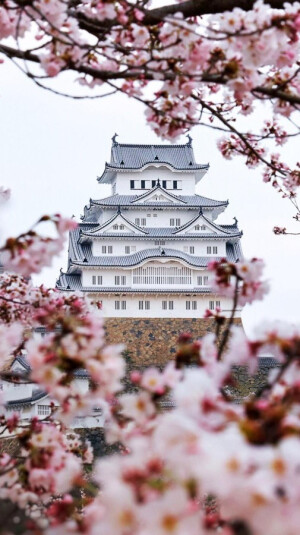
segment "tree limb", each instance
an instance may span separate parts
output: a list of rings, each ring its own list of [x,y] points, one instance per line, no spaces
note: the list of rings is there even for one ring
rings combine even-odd
[[[235,0],[188,0],[185,2],[172,4],[149,10],[144,10],[145,16],[143,20],[143,24],[148,25],[155,24],[162,21],[166,17],[173,15],[178,12],[181,12],[185,18],[211,14],[222,13],[226,11],[231,11],[237,7],[243,10],[248,11],[252,10],[255,2],[254,0],[242,0],[238,2]],[[286,3],[282,0],[269,0],[266,2],[271,8],[282,9]],[[292,0],[291,3],[295,3]]]

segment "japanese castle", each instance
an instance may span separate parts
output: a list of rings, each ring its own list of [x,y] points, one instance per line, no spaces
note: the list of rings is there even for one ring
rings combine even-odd
[[[220,298],[210,289],[207,265],[214,259],[226,258],[234,262],[242,258],[240,241],[242,233],[237,226],[237,221],[227,225],[216,223],[217,217],[228,207],[228,201],[213,200],[195,193],[196,186],[208,170],[209,165],[196,163],[190,135],[186,144],[176,145],[119,144],[114,134],[112,141],[110,162],[105,164],[104,172],[98,179],[99,184],[111,184],[111,196],[98,200],[91,200],[85,208],[79,226],[70,235],[67,272],[61,272],[56,287],[63,291],[81,291],[98,301],[106,318],[184,318],[203,317],[206,309],[215,310],[218,306],[227,314],[231,308],[231,302],[225,298]]]

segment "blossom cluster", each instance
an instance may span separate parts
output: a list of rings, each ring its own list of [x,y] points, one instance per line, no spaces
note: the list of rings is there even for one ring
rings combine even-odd
[[[106,346],[103,321],[97,309],[80,295],[33,287],[31,281],[16,274],[1,274],[0,297],[3,307],[0,317],[0,359],[3,366],[15,355],[25,352],[30,368],[29,375],[22,378],[36,383],[53,400],[50,414],[42,420],[21,421],[18,415],[7,413],[3,400],[0,411],[0,427],[4,437],[14,437],[20,448],[16,458],[4,452],[0,456],[0,499],[9,501],[22,511],[32,532],[48,535],[183,535],[247,535],[298,535],[300,518],[300,410],[300,329],[283,323],[261,325],[254,340],[249,340],[241,327],[233,326],[236,307],[261,299],[268,289],[263,277],[263,261],[255,259],[234,263],[222,260],[210,264],[214,292],[233,298],[232,316],[225,318],[219,310],[215,315],[215,330],[194,341],[189,333],[180,334],[176,357],[162,369],[132,370],[129,381],[125,381],[125,364],[121,355],[123,346]],[[105,436],[116,452],[93,463],[92,447],[68,428],[76,415],[90,414],[93,408],[102,408]],[[263,352],[270,352],[279,364],[270,373],[265,383],[237,405],[234,393],[236,366],[246,366],[251,374],[256,374]],[[84,371],[90,379],[89,392],[82,392],[76,388],[75,376],[78,371]],[[36,270],[35,264],[23,257],[22,269],[29,273]],[[70,226],[57,215],[55,219],[59,234]],[[44,330],[44,338],[37,339],[33,329],[38,326]],[[12,249],[16,258],[24,254],[21,246]],[[48,264],[41,252],[40,263]],[[9,380],[20,380],[11,372]]]
[[[65,219],[58,215],[52,216],[43,216],[38,223],[49,221],[53,222],[57,231],[57,238],[45,237],[37,233],[32,229],[25,233],[15,238],[9,238],[1,249],[1,261],[5,270],[9,272],[18,273],[24,277],[28,277],[33,273],[39,273],[43,267],[51,265],[53,257],[58,255],[63,249],[67,232],[78,225],[73,219]]]
[[[165,6],[163,15],[147,1],[109,0],[96,2],[87,0],[74,4],[60,0],[36,0],[29,6],[18,0],[3,0],[0,9],[0,37],[2,41],[9,37],[16,40],[16,48],[1,46],[1,54],[26,60],[26,69],[30,68],[30,77],[40,76],[33,67],[38,62],[47,77],[55,77],[68,70],[79,73],[75,81],[88,88],[97,89],[103,94],[120,91],[146,104],[146,117],[149,124],[159,136],[172,140],[191,129],[194,125],[215,123],[229,134],[219,141],[219,148],[226,158],[237,154],[244,157],[247,165],[251,168],[259,163],[267,164],[269,172],[274,172],[273,182],[280,182],[286,195],[291,195],[299,184],[299,169],[287,170],[268,153],[266,142],[272,139],[279,147],[287,140],[289,135],[297,133],[289,121],[299,107],[300,78],[297,61],[299,56],[300,2],[284,3],[281,9],[272,8],[261,0],[257,0],[251,10],[245,11],[239,7],[226,11],[214,14],[203,17],[202,7],[195,2],[194,13],[188,12],[186,4],[175,0],[169,9]],[[239,119],[254,112],[257,103],[264,105],[266,100],[270,105],[266,111],[269,118],[262,123],[256,114],[257,132],[244,131]],[[38,40],[38,46],[27,47],[26,36]]]
[[[235,299],[237,305],[243,306],[248,303],[251,303],[255,300],[261,300],[269,292],[269,285],[267,281],[261,279],[264,266],[264,261],[254,258],[249,261],[243,261],[236,263],[231,263],[224,259],[217,261],[213,261],[208,265],[208,269],[212,272],[212,288],[220,295],[226,296]]]
[[[76,485],[82,484],[84,479],[83,464],[92,460],[92,454],[89,444],[84,445],[76,433],[62,433],[57,426],[50,422],[43,423],[33,419],[26,430],[18,430],[18,419],[14,417],[8,421],[11,432],[16,431],[21,450],[21,458],[14,458],[7,454],[1,454],[0,459],[1,472],[0,479],[0,500],[8,499],[15,503],[20,508],[25,510],[30,517],[43,527],[48,525],[47,517],[45,517],[45,507],[51,513],[47,516],[52,516],[51,508],[54,498],[66,494]]]

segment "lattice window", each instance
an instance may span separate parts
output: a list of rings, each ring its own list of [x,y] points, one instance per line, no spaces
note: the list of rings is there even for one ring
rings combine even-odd
[[[49,415],[51,411],[51,407],[48,405],[38,405],[38,415],[41,416],[45,416]]]
[[[208,276],[197,276],[197,285],[201,286],[204,285],[202,286],[207,286],[208,284]]]
[[[170,309],[168,310],[173,310],[174,308],[174,301],[162,301],[162,309],[165,310]]]
[[[120,301],[115,301],[115,310],[121,310],[119,309],[126,310],[126,301],[122,301],[124,300]]]
[[[192,283],[192,278],[191,269],[186,267],[156,267],[149,266],[137,268],[133,272],[133,284],[140,285],[184,285]]]

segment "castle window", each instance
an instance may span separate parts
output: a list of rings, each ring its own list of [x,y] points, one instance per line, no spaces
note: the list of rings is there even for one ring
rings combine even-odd
[[[118,228],[118,225],[113,225],[113,230],[118,230],[119,226]]]
[[[115,285],[120,285],[120,276],[115,276]]]
[[[96,276],[92,276],[92,284],[95,285],[96,285],[96,279],[97,281]]]
[[[153,214],[153,217],[157,217],[157,214]]]
[[[113,247],[111,246],[107,246],[103,245],[102,248],[102,254],[107,254],[105,253],[112,254],[113,250]]]
[[[102,274],[101,276],[97,276],[97,281],[98,285],[102,285],[103,281]]]
[[[130,189],[135,189],[135,181],[134,180],[130,180]]]
[[[178,228],[181,224],[181,222],[180,218],[176,218],[176,225]]]
[[[125,228],[123,224],[122,223],[119,227],[120,230],[124,230],[124,228]]]
[[[145,189],[145,180],[141,180],[141,189]]]
[[[204,285],[204,286],[208,285],[208,276],[197,276],[197,285],[201,285],[200,286]]]
[[[167,187],[167,182],[168,181],[164,180],[162,182],[162,186],[165,190]]]
[[[186,267],[168,267],[162,266],[160,267],[154,266],[137,267],[133,272],[132,283],[134,285],[153,285],[158,286],[165,285],[163,286],[176,285],[188,285],[192,284],[192,273],[190,268]]]
[[[186,301],[186,310],[190,310],[192,308],[194,310],[198,309],[197,308],[197,301]]]
[[[125,254],[130,254],[130,246],[125,246]]]
[[[115,310],[121,310],[119,309],[126,310],[126,301],[122,301],[124,300],[120,301],[115,301]]]
[[[200,230],[200,225],[197,225],[193,228],[198,231]]]
[[[174,302],[172,301],[162,301],[162,309],[165,310],[170,309],[168,310],[173,310],[174,308]]]
[[[156,185],[156,180],[152,180],[151,183],[153,189]]]
[[[215,308],[220,308],[221,304],[219,300],[217,301],[209,301],[209,309],[211,310],[215,310]]]
[[[194,254],[195,250],[194,251],[194,246],[190,246],[189,249],[190,254]]]
[[[170,220],[170,226],[175,226],[175,220],[176,219],[172,218]]]
[[[139,310],[149,310],[150,308],[150,301],[139,301]]]
[[[206,230],[206,226],[204,225],[202,225],[201,228],[201,230]]]
[[[146,218],[142,218],[141,221],[141,226],[146,226]]]
[[[211,254],[212,252],[212,247],[211,246],[207,246],[207,254]]]
[[[46,416],[50,414],[51,413],[51,409],[50,405],[38,405],[38,415],[41,416]]]
[[[135,224],[138,226],[140,226],[140,218],[135,218]]]
[[[173,189],[177,189],[177,181],[173,181]]]
[[[213,254],[217,254],[218,253],[218,249],[217,246],[214,246],[213,249]]]

